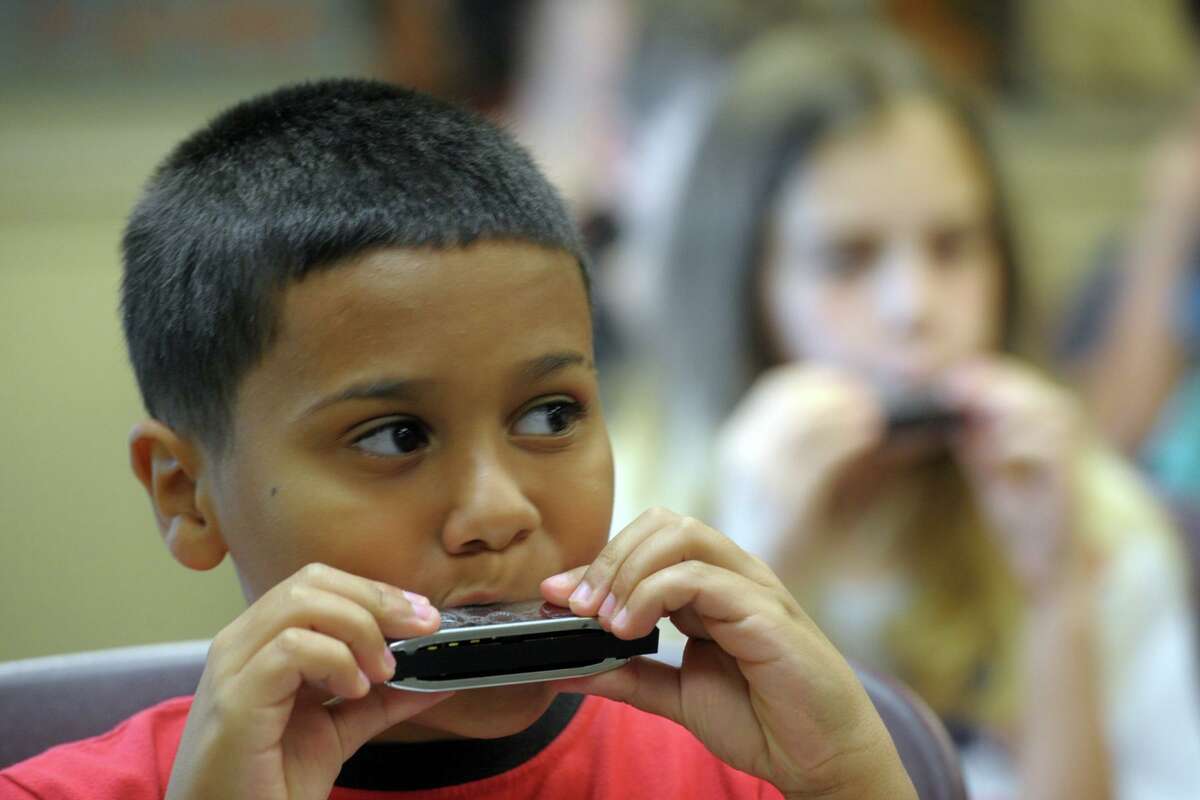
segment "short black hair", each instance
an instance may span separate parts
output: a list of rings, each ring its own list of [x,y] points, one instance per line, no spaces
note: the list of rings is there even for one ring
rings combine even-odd
[[[247,371],[262,358],[273,340],[283,290],[310,272],[376,248],[456,248],[481,240],[519,240],[567,251],[578,260],[587,290],[587,264],[579,234],[562,200],[523,149],[504,131],[476,114],[412,90],[371,80],[335,79],[286,87],[231,107],[178,145],[155,171],[129,219],[123,238],[122,318],[129,353],[147,412],[218,451],[227,443],[237,387]]]

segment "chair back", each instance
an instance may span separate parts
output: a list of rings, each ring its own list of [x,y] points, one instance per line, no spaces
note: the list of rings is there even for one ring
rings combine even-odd
[[[942,722],[922,700],[905,685],[896,680],[854,664],[856,673],[890,734],[905,767],[921,800],[966,800],[967,794],[957,750]]]
[[[194,693],[203,669],[208,647],[208,641],[188,641],[85,652],[0,663],[0,769],[37,754],[54,745],[102,734],[137,712],[171,697]]]
[[[0,663],[0,769],[55,746],[106,732],[134,713],[171,697],[193,693],[202,672],[209,642],[205,641],[182,642],[112,649]],[[943,726],[921,700],[898,682],[857,666],[855,670],[893,739],[921,800],[966,800],[957,754]],[[669,646],[660,659],[677,663],[681,652],[674,654]]]

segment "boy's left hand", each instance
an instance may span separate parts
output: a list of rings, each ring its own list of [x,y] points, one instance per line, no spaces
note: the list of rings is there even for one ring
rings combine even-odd
[[[671,719],[691,730],[714,755],[734,767],[768,781],[790,797],[916,797],[890,738],[853,671],[767,566],[719,532],[691,518],[656,508],[643,514],[612,540],[591,565],[548,578],[541,586],[545,598],[582,616],[598,616],[603,626],[624,640],[647,635],[662,616],[670,619],[689,639],[680,669],[648,659],[636,659],[621,670],[562,682],[562,689],[605,696]]]

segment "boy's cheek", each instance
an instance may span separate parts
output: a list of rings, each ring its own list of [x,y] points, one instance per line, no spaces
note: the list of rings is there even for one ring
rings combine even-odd
[[[612,451],[603,425],[603,419],[598,419],[593,434],[583,447],[553,457],[538,466],[539,474],[531,484],[529,497],[538,508],[544,529],[558,542],[564,556],[563,570],[591,561],[606,544],[612,519],[614,488],[614,477]]]
[[[567,509],[560,520],[556,520],[556,529],[561,530],[568,563],[562,565],[563,570],[592,562],[607,543],[612,519],[612,484],[592,483],[580,486],[574,494],[578,499],[573,509]]]
[[[397,572],[424,561],[424,553],[417,552],[418,543],[403,536],[406,530],[428,530],[417,527],[421,521],[407,519],[393,510],[347,492],[310,482],[282,480],[262,492],[257,504],[248,503],[247,512],[237,517],[227,542],[246,591],[258,596],[311,562],[325,563],[348,572],[394,583],[403,579]]]

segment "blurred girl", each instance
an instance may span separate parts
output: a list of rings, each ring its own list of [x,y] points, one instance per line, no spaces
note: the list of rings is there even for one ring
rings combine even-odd
[[[994,167],[976,126],[891,40],[860,34],[849,47],[827,32],[818,36],[780,35],[748,52],[718,106],[693,167],[673,239],[663,340],[670,382],[668,423],[676,468],[715,454],[708,504],[719,524],[773,566],[845,653],[906,679],[959,732],[975,796],[1038,798],[1200,798],[1200,701],[1185,583],[1169,525],[1123,465],[1097,445],[1074,399],[1012,354],[1018,307],[1018,274]],[[699,445],[720,429],[716,454]]]

